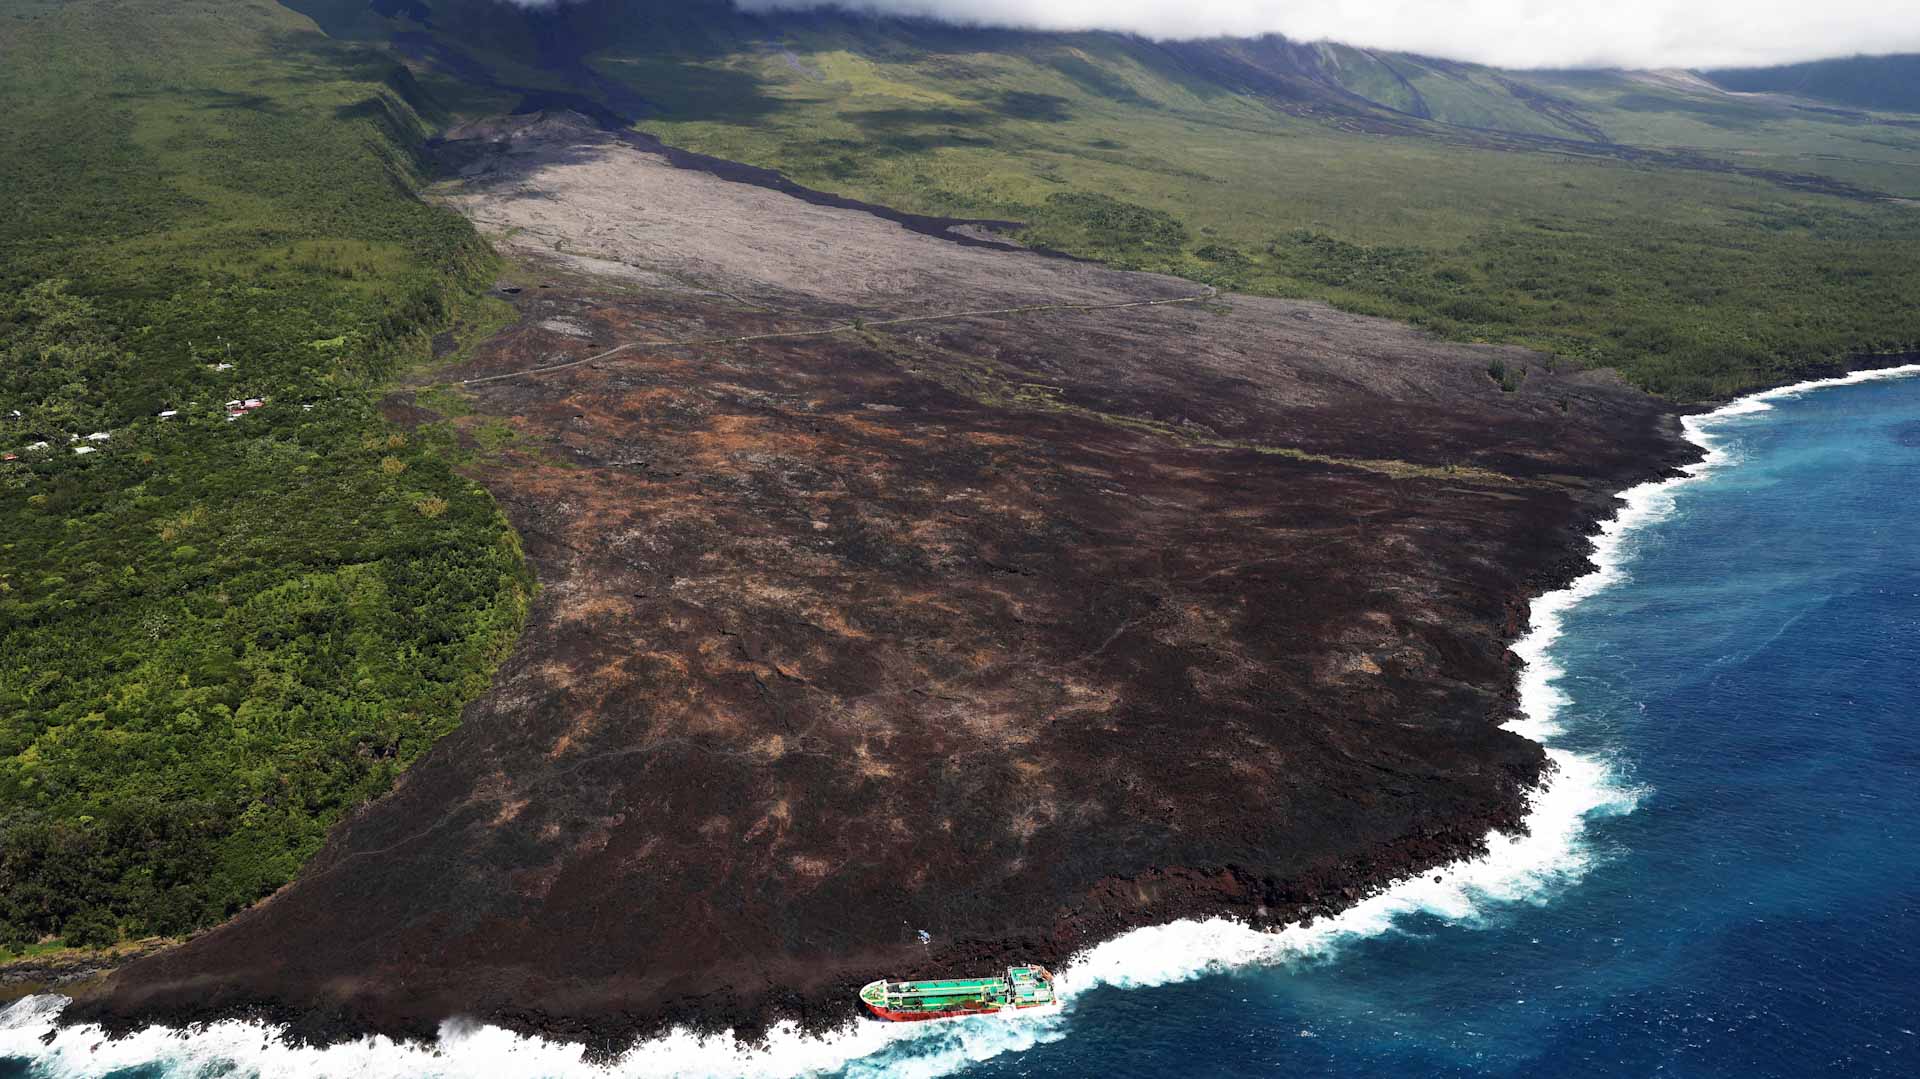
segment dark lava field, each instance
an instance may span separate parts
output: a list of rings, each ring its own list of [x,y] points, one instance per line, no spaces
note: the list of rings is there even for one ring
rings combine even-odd
[[[1666,407],[1604,375],[1557,373],[1535,353],[1440,343],[1402,326],[1307,303],[1206,294],[1190,283],[941,239],[877,217],[684,168],[564,116],[456,132],[461,180],[444,192],[511,256],[518,322],[434,382],[486,378],[644,345],[554,371],[488,381],[390,399],[402,423],[450,421],[477,450],[471,474],[506,506],[543,585],[526,634],[492,688],[392,792],[346,821],[296,883],[223,927],[124,969],[69,1016],[121,1024],[254,1012],[321,1041],[371,1031],[428,1037],[454,1013],[614,1049],[671,1024],[751,1033],[783,1017],[826,1028],[853,1016],[855,987],[876,976],[979,972],[1011,959],[1053,964],[1128,927],[1214,913],[1272,924],[1337,909],[1387,880],[1473,852],[1490,828],[1515,828],[1545,761],[1539,746],[1498,728],[1514,714],[1515,638],[1530,597],[1579,573],[1587,533],[1617,492],[1689,457]],[[955,315],[1021,306],[1183,299],[1159,306]],[[838,327],[841,331],[745,342],[674,344]]]

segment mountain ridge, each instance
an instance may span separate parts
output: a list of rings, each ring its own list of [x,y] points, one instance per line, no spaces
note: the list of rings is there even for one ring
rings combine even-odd
[[[1119,31],[1050,31],[952,25],[932,19],[849,13],[836,10],[761,13],[740,11],[724,0],[668,5],[648,0],[585,0],[543,7],[523,7],[494,0],[301,0],[288,5],[310,16],[334,35],[377,36],[398,27],[540,65],[583,61],[593,53],[627,49],[700,58],[724,49],[796,34],[827,32],[864,39],[870,47],[1016,49],[1093,46],[1096,52],[1119,50],[1142,60],[1162,59],[1164,75],[1185,74],[1225,91],[1257,95],[1283,107],[1382,109],[1397,115],[1472,128],[1563,136],[1597,143],[1611,140],[1583,102],[1557,90],[1568,83],[1614,82],[1623,90],[1652,80],[1665,90],[1710,98],[1767,93],[1862,107],[1920,109],[1920,82],[1913,77],[1916,56],[1852,57],[1765,68],[1715,69],[1515,69],[1330,41],[1301,42],[1279,35],[1159,40]],[[1087,86],[1139,100],[1122,82],[1089,70]]]

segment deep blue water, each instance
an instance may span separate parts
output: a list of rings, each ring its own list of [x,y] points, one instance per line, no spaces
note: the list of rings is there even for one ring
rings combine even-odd
[[[1741,460],[1677,490],[1671,515],[1629,535],[1625,579],[1570,610],[1552,653],[1565,697],[1556,744],[1608,761],[1616,780],[1640,792],[1632,812],[1593,817],[1579,843],[1593,859],[1579,879],[1546,887],[1529,902],[1488,905],[1464,922],[1421,913],[1306,965],[1253,968],[1155,988],[1093,988],[1079,995],[1038,1044],[967,1066],[966,1076],[1598,1076],[1920,1076],[1920,507],[1920,378],[1823,390],[1717,426],[1715,435]],[[952,1066],[938,1041],[892,1049],[862,1066],[892,1072]]]
[[[1592,820],[1585,840],[1600,856],[1583,879],[1532,905],[1492,911],[1478,928],[1415,917],[1399,931],[1346,945],[1329,961],[1304,969],[1251,970],[1153,989],[1094,989],[1076,1000],[1063,1039],[968,1068],[967,1076],[1164,1074],[1401,1076],[1428,1075],[1920,1076],[1920,379],[1823,389],[1715,427],[1718,442],[1741,460],[1677,490],[1673,514],[1628,539],[1627,580],[1571,609],[1552,652],[1563,672],[1562,744],[1603,757],[1642,794],[1634,812]]]

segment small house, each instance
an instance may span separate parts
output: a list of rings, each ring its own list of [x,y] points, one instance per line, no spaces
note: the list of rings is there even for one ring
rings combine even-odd
[[[178,410],[173,409],[161,410],[157,415],[162,420],[170,419],[178,415]]]
[[[107,432],[95,432],[86,436],[87,441],[96,443],[108,441],[112,438],[111,434]]]
[[[90,446],[78,446],[73,449],[73,453],[77,455],[91,454],[97,452],[96,447]]]

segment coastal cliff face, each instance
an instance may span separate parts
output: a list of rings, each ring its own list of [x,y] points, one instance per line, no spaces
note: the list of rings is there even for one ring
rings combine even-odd
[[[442,379],[492,379],[390,402],[404,423],[447,421],[477,448],[472,475],[506,505],[544,586],[523,641],[492,689],[394,791],[344,823],[294,885],[220,929],[122,970],[67,1015],[116,1027],[257,1013],[321,1041],[370,1031],[429,1038],[453,1014],[615,1049],[671,1025],[752,1032],[783,1017],[824,1028],[849,1019],[864,980],[1063,959],[1128,927],[1208,913],[1276,924],[1338,909],[1385,881],[1474,852],[1489,829],[1515,829],[1545,762],[1540,747],[1499,728],[1514,712],[1514,638],[1530,596],[1571,579],[1613,492],[1666,471],[1691,455],[1663,404],[1602,375],[1559,373],[1538,353],[1439,343],[1402,326],[1305,303],[1204,293],[1191,283],[948,240],[871,215],[717,177],[559,115],[458,131],[449,151],[463,178],[446,194],[515,260],[519,321]]]

